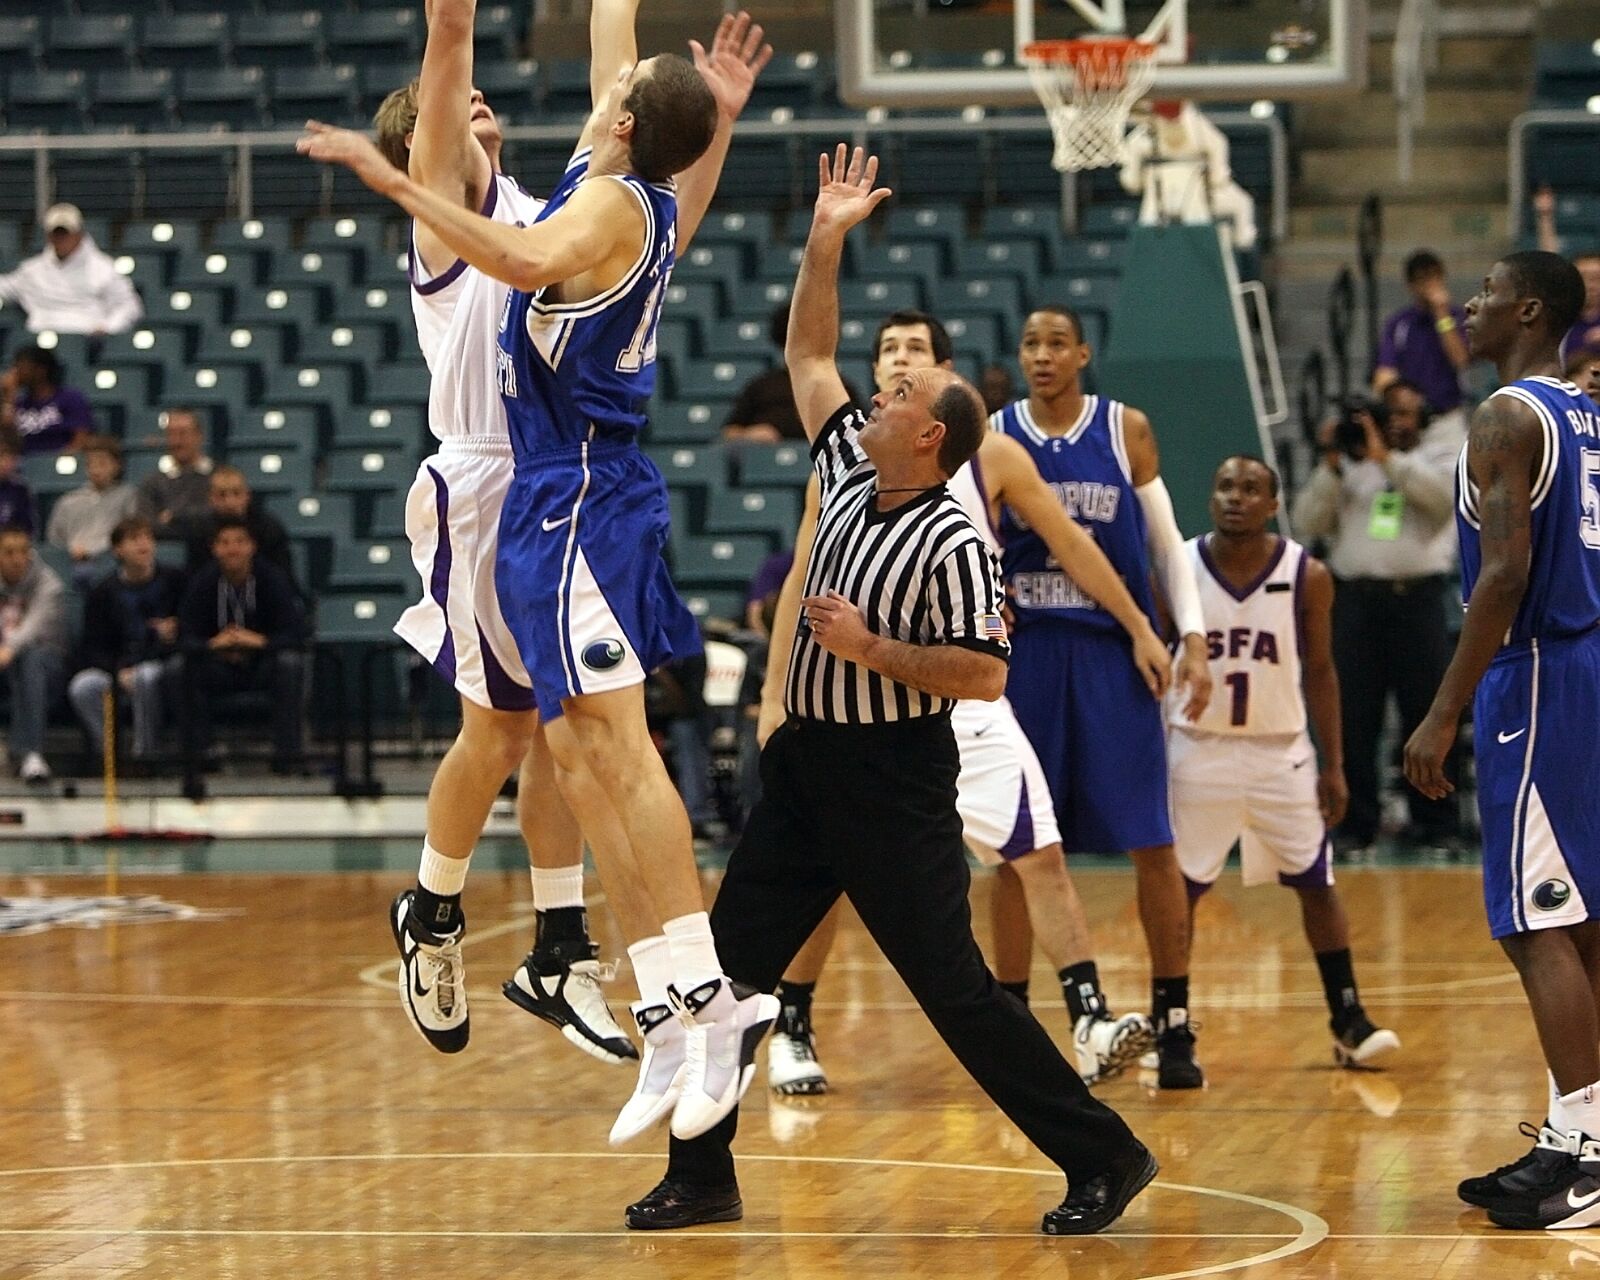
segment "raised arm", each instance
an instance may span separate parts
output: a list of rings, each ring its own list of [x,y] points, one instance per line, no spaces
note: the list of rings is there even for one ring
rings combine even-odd
[[[878,164],[877,156],[867,156],[859,146],[853,153],[841,142],[831,160],[825,152],[819,159],[819,188],[811,227],[792,298],[785,354],[799,414],[808,438],[814,440],[828,420],[849,398],[835,363],[839,331],[838,275],[845,235],[892,193],[888,188],[874,188]]]
[[[591,114],[579,139],[579,149],[593,145],[600,110],[620,76],[638,61],[636,24],[639,0],[591,0],[590,43],[590,64]]]
[[[1171,678],[1172,658],[1118,574],[1094,540],[1065,510],[1041,477],[1026,450],[1018,442],[998,432],[990,432],[980,446],[979,461],[992,490],[1003,504],[1012,508],[1043,541],[1061,568],[1081,589],[1114,616],[1132,640],[1135,662],[1153,696],[1163,697]]]
[[[1332,611],[1334,585],[1331,573],[1321,562],[1308,556],[1301,612],[1301,633],[1306,641],[1302,677],[1310,723],[1321,756],[1317,794],[1324,822],[1331,828],[1342,821],[1348,802],[1348,788],[1345,780],[1339,686],[1332,650]]]
[[[365,134],[312,122],[296,145],[299,152],[321,162],[344,164],[370,189],[392,200],[434,232],[452,255],[518,290],[533,291],[612,264],[618,279],[637,255],[644,224],[640,205],[623,184],[612,181],[585,181],[557,213],[526,228],[497,223],[426,188],[390,165]]]
[[[734,125],[748,101],[756,79],[773,54],[771,46],[763,43],[763,28],[742,11],[735,15],[723,15],[709,52],[696,40],[689,41],[695,66],[711,90],[718,104],[718,125],[708,151],[677,179],[677,252],[680,258],[690,244],[713,198],[731,142]]]
[[[1455,789],[1442,768],[1456,734],[1460,716],[1515,621],[1527,589],[1530,566],[1533,475],[1543,459],[1543,431],[1530,408],[1506,396],[1493,396],[1476,410],[1468,443],[1467,466],[1477,489],[1481,571],[1474,586],[1457,647],[1427,715],[1406,744],[1404,766],[1407,779],[1425,795],[1438,800]]]

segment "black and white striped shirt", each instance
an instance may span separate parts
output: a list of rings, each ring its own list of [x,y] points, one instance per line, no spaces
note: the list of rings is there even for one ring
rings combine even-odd
[[[992,552],[955,497],[942,484],[885,513],[876,510],[876,470],[857,443],[865,415],[847,403],[831,417],[812,445],[813,464],[821,484],[821,504],[815,541],[803,586],[806,597],[837,591],[859,606],[872,633],[919,645],[957,644],[1008,658],[1010,650],[1001,616],[1002,589],[999,566]],[[803,613],[789,662],[785,702],[790,715],[848,725],[887,723],[949,712],[955,701],[919,691],[828,652],[812,638]]]

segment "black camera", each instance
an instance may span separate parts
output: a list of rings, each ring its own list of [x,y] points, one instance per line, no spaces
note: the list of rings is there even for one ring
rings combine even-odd
[[[1334,447],[1351,459],[1359,461],[1365,458],[1367,450],[1367,433],[1360,418],[1369,414],[1381,433],[1386,427],[1387,409],[1383,401],[1365,396],[1351,396],[1342,403],[1333,441]]]

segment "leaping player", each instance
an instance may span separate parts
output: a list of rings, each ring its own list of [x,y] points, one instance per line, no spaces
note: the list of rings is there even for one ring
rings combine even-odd
[[[1175,702],[1170,706],[1168,752],[1176,855],[1195,903],[1216,881],[1236,840],[1240,843],[1244,884],[1280,883],[1296,890],[1300,900],[1305,935],[1315,955],[1329,1010],[1334,1057],[1342,1066],[1367,1067],[1400,1047],[1394,1032],[1374,1026],[1360,1003],[1351,955],[1348,919],[1333,879],[1328,830],[1340,820],[1349,795],[1343,774],[1338,684],[1331,644],[1333,580],[1326,567],[1299,544],[1267,528],[1278,509],[1278,476],[1264,461],[1237,455],[1224,461],[1215,473],[1210,506],[1214,529],[1185,544],[1197,580],[1215,696],[1198,719],[1190,721]],[[1321,765],[1307,730],[1308,720],[1321,750]]]
[[[663,559],[668,523],[664,481],[636,444],[654,382],[655,328],[681,234],[686,241],[709,201],[710,189],[680,213],[674,177],[705,157],[719,167],[729,142],[729,125],[770,53],[756,28],[722,57],[730,84],[714,90],[718,69],[695,43],[696,66],[671,54],[638,61],[633,30],[635,2],[595,7],[591,25],[593,111],[563,178],[531,226],[508,226],[408,178],[360,134],[310,122],[298,149],[318,160],[344,164],[372,189],[395,200],[434,235],[447,253],[512,287],[502,310],[495,363],[515,464],[500,518],[495,594],[528,676],[558,774],[588,776],[615,805],[633,861],[606,882],[625,934],[643,997],[633,1010],[647,1043],[638,1087],[613,1129],[613,1142],[629,1139],[671,1113],[678,1136],[694,1137],[725,1117],[749,1083],[756,1043],[777,1012],[772,997],[732,989],[716,957],[693,857],[688,818],[646,730],[642,689],[645,672],[699,648],[697,624],[672,587]],[[670,1045],[669,1070],[656,1069],[655,1050]]]

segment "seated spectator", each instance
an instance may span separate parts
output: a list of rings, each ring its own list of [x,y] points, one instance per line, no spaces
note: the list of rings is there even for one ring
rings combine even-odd
[[[224,464],[215,467],[210,476],[208,514],[188,543],[187,567],[191,573],[206,565],[211,556],[211,541],[219,521],[226,519],[243,521],[255,542],[259,559],[275,565],[292,577],[293,571],[288,533],[284,525],[253,497],[245,473],[235,467]]]
[[[140,511],[152,524],[159,537],[186,541],[210,526],[210,477],[214,467],[212,459],[204,453],[204,430],[197,411],[189,408],[173,408],[161,415],[167,452],[160,461],[158,470],[145,477],[138,486]]]
[[[797,410],[788,371],[780,357],[779,364],[751,378],[736,398],[722,430],[724,439],[760,443],[775,443],[785,440],[806,440]],[[781,356],[786,341],[789,312],[788,302],[775,309],[769,318],[769,337]],[[860,403],[859,394],[847,380],[844,387],[852,402]]]
[[[84,440],[83,455],[87,479],[85,484],[61,496],[51,510],[46,536],[48,543],[67,551],[74,561],[81,563],[103,554],[111,548],[113,531],[121,521],[135,513],[137,498],[133,489],[121,482],[123,465],[120,443],[109,436],[90,436]]]
[[[17,475],[22,452],[15,431],[0,429],[0,528],[20,528],[31,535],[35,532],[36,510],[33,494],[26,482]]]
[[[794,560],[793,547],[770,554],[757,570],[748,587],[745,608],[745,625],[747,629],[765,638],[770,636],[770,620],[775,612],[777,599]]]
[[[20,760],[18,775],[30,784],[48,782],[52,773],[42,753],[50,704],[59,695],[68,644],[65,589],[60,577],[36,558],[30,535],[19,529],[0,530],[0,668],[5,674],[9,693],[11,722],[8,742],[13,760]]]
[[[1585,286],[1584,303],[1579,317],[1568,332],[1562,343],[1563,357],[1569,359],[1581,349],[1600,348],[1600,249],[1587,249],[1572,255],[1571,260],[1582,276]],[[1547,186],[1539,189],[1534,198],[1539,247],[1550,252],[1563,253],[1562,240],[1557,231],[1555,218],[1556,194]]]
[[[1566,377],[1600,405],[1600,347],[1587,347],[1577,351],[1566,360]]]
[[[268,562],[257,560],[255,543],[243,519],[218,519],[212,538],[213,560],[196,574],[185,593],[179,612],[179,644],[185,656],[183,683],[185,749],[191,759],[209,745],[209,705],[214,695],[255,691],[271,695],[274,772],[290,772],[303,754],[308,664],[304,648],[310,636],[297,587],[289,575]]]
[[[990,363],[981,371],[979,389],[984,401],[986,410],[991,414],[998,412],[1016,398],[1015,385],[1010,369],[1002,364]]]
[[[85,396],[75,388],[65,385],[63,368],[54,353],[33,345],[18,349],[12,365],[0,378],[0,429],[16,431],[23,454],[56,453],[78,447],[95,426],[92,411]]]
[[[49,247],[24,261],[14,271],[0,276],[0,300],[26,311],[28,330],[100,336],[127,331],[143,314],[142,303],[129,278],[118,272],[112,259],[84,231],[82,214],[75,205],[62,203],[48,208],[42,221]]]
[[[1442,260],[1429,250],[1416,250],[1404,261],[1404,276],[1414,302],[1394,312],[1384,322],[1371,389],[1379,397],[1392,382],[1403,380],[1420,389],[1433,420],[1433,438],[1465,441],[1467,423],[1461,379],[1471,362],[1464,336],[1465,311],[1452,301]]]
[[[169,690],[168,662],[177,651],[179,605],[184,591],[184,576],[178,568],[157,564],[154,530],[144,517],[128,516],[117,523],[109,538],[118,567],[93,586],[86,598],[82,639],[81,668],[69,683],[69,699],[99,753],[105,738],[104,698],[113,680],[132,708],[134,758],[143,759],[157,751]]]

